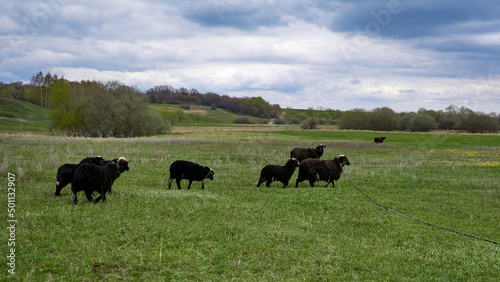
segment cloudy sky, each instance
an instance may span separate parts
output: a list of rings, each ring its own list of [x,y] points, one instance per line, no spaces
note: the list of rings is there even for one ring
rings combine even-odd
[[[231,96],[260,96],[271,103],[294,108],[320,107],[345,110],[356,108],[370,109],[387,106],[397,111],[415,111],[421,108],[440,110],[451,104],[468,107],[476,111],[500,113],[500,5],[496,1],[432,0],[342,0],[338,1],[304,0],[187,0],[179,1],[99,0],[30,0],[18,1],[0,0],[0,82],[27,81],[38,71],[55,73],[70,80],[92,79],[105,81],[118,80],[145,90],[157,85],[170,85],[176,88],[194,88],[203,93],[210,91]]]

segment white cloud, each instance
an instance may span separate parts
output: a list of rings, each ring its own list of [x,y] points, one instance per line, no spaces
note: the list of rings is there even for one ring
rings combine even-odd
[[[421,107],[441,109],[453,103],[484,111],[498,111],[500,87],[495,79],[500,69],[495,65],[500,48],[499,33],[491,27],[498,21],[488,14],[482,22],[463,20],[459,16],[433,17],[411,29],[405,19],[419,19],[418,15],[426,13],[421,4],[409,5],[374,37],[355,30],[372,20],[370,10],[379,11],[384,5],[359,6],[363,3],[320,1],[311,2],[267,0],[257,1],[221,1],[226,4],[222,19],[211,2],[133,1],[54,1],[12,3],[6,6],[6,14],[0,14],[0,51],[0,81],[27,80],[38,70],[50,71],[71,80],[91,79],[102,80],[118,80],[145,90],[155,85],[166,84],[176,87],[196,88],[201,92],[213,91],[222,94],[241,96],[261,96],[272,103],[299,108],[322,106],[346,110],[357,107],[369,109],[391,105],[400,110],[415,110]],[[24,20],[32,21],[40,15],[36,30],[27,33],[23,31]],[[54,2],[61,5],[49,9]],[[45,10],[46,18],[41,17]]]

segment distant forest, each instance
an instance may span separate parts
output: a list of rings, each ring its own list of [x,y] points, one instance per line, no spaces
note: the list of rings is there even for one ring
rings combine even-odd
[[[277,118],[282,112],[282,110],[278,104],[272,105],[270,104],[260,97],[244,97],[242,98],[230,97],[226,95],[220,95],[216,93],[210,92],[203,94],[194,89],[189,90],[185,88],[174,89],[174,87],[166,85],[161,85],[148,89],[145,94],[149,96],[149,101],[153,103],[178,104],[183,105],[198,105],[209,106],[213,109],[220,108],[236,114],[245,115],[263,118]]]
[[[436,130],[456,130],[474,133],[495,133],[499,131],[500,123],[500,114],[476,112],[465,107],[449,106],[444,110],[429,110],[422,108],[415,112],[405,112],[397,113],[387,107],[376,108],[370,111],[363,109],[355,109],[343,111],[320,107],[304,109],[283,109],[277,104],[272,105],[260,97],[249,97],[237,98],[211,92],[201,93],[195,89],[177,88],[166,85],[155,86],[144,92],[136,88],[114,81],[106,82],[88,81],[72,82],[49,72],[45,74],[41,71],[33,75],[29,83],[15,82],[6,84],[0,81],[0,92],[2,96],[25,101],[51,109],[49,113],[49,120],[53,129],[60,130],[72,135],[97,136],[135,136],[156,134],[168,130],[169,124],[167,115],[150,110],[146,103],[179,104],[183,110],[193,105],[209,106],[214,110],[220,108],[240,115],[258,117],[277,124],[298,124],[305,129],[313,129],[322,124],[336,124],[341,129],[387,131],[395,130],[421,132]]]

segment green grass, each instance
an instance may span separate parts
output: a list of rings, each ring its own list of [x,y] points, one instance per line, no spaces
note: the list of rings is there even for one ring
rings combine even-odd
[[[21,132],[25,131],[34,132],[49,132],[49,125],[47,117],[48,109],[25,101],[16,100],[4,97],[0,97],[0,132]]]
[[[46,281],[143,280],[159,281],[182,280],[270,280],[365,280],[388,281],[425,280],[497,281],[500,270],[499,246],[430,227],[393,214],[375,205],[353,188],[344,177],[336,182],[334,188],[310,188],[306,182],[293,189],[298,172],[292,176],[288,189],[282,189],[280,183],[273,183],[270,188],[255,188],[260,170],[266,164],[283,164],[294,146],[326,144],[325,158],[346,154],[352,164],[345,170],[352,181],[375,200],[407,215],[449,228],[500,242],[500,196],[498,170],[500,163],[500,136],[484,135],[385,133],[388,142],[380,145],[372,144],[374,132],[334,131],[327,127],[314,131],[306,131],[257,126],[253,127],[175,128],[171,135],[146,138],[120,139],[92,139],[23,134],[0,134],[0,146],[4,154],[0,168],[5,184],[8,171],[16,175],[16,219],[16,280]],[[107,202],[90,205],[81,194],[79,206],[72,205],[69,186],[63,189],[61,198],[53,198],[56,171],[59,165],[68,162],[74,163],[89,155],[100,155],[109,159],[124,155],[130,162],[130,170],[116,180]],[[205,190],[200,190],[201,182],[194,182],[190,190],[167,189],[169,165],[176,159],[188,159],[215,169],[214,181],[205,181]],[[7,206],[6,188],[3,184],[0,202]],[[0,228],[6,229],[7,215],[5,211]],[[6,262],[7,250],[5,244],[1,252]],[[2,263],[2,271],[7,274],[7,265]]]
[[[49,109],[24,101],[16,100],[4,97],[0,97],[0,132],[22,132],[45,133],[49,133],[50,127],[47,115]],[[237,126],[239,125],[232,125],[233,120],[242,116],[221,109],[213,110],[209,107],[203,106],[190,106],[190,110],[185,111],[187,117],[180,122],[176,120],[173,127],[182,127],[186,126],[201,127],[209,127],[225,125]],[[181,106],[178,105],[149,104],[151,108],[158,111],[163,108],[174,111]],[[267,120],[253,117],[249,117],[250,121],[256,124]],[[200,113],[202,117],[200,121],[196,121],[195,116],[196,113]]]
[[[176,121],[174,122],[174,126],[218,126],[225,124],[232,124],[233,120],[237,118],[241,117],[241,115],[236,114],[220,109],[213,110],[211,107],[205,106],[195,106],[191,105],[189,110],[183,110],[186,114],[187,118],[181,121],[182,122]],[[150,107],[158,111],[162,109],[166,109],[170,111],[174,111],[180,108],[180,105],[159,104],[155,104],[151,103]],[[266,119],[252,117],[248,117],[252,122],[257,123]],[[200,121],[196,121],[195,114],[199,113],[202,117]]]

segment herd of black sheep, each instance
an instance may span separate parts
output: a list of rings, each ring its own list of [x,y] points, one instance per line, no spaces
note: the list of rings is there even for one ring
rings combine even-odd
[[[123,172],[129,170],[128,161],[123,157],[111,160],[106,160],[100,156],[85,158],[77,164],[64,164],[58,168],[56,190],[53,196],[58,197],[62,188],[71,183],[72,197],[74,205],[78,203],[77,192],[84,191],[88,201],[95,203],[106,200],[106,193],[111,191],[112,184]],[[325,146],[321,144],[314,148],[294,148],[290,153],[291,157],[284,166],[276,165],[266,165],[262,170],[257,184],[257,188],[265,181],[268,188],[273,181],[278,181],[283,184],[283,188],[287,187],[289,181],[296,168],[299,168],[298,176],[295,188],[301,182],[308,180],[312,188],[316,181],[327,181],[326,187],[331,183],[334,188],[334,182],[340,178],[344,165],[351,165],[346,156],[342,155],[331,160],[321,160]],[[167,189],[171,189],[171,181],[175,178],[178,189],[181,189],[180,180],[185,179],[189,180],[188,188],[189,190],[193,181],[201,181],[204,190],[204,179],[214,180],[214,169],[184,160],[177,160],[172,163],[169,169],[170,175]],[[384,141],[385,137],[375,137],[374,142],[378,144]],[[95,191],[100,194],[95,200],[93,197]]]

